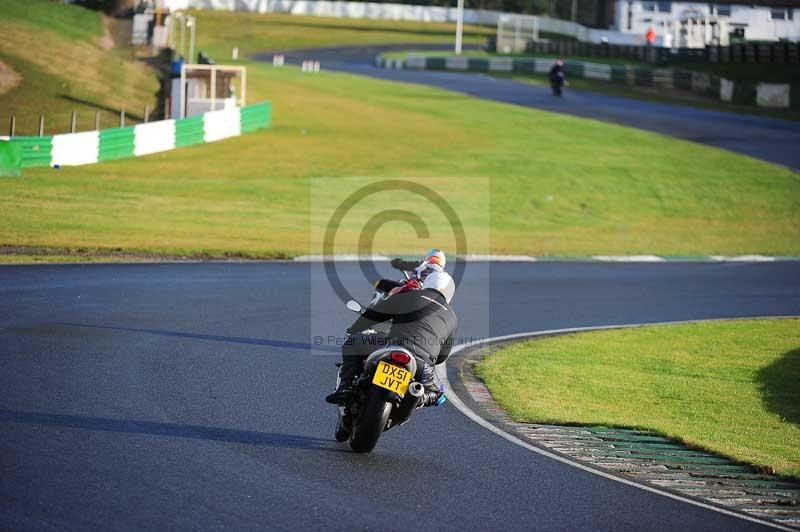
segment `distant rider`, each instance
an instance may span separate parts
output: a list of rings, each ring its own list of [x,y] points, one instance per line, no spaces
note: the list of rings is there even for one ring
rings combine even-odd
[[[558,97],[562,97],[562,90],[565,83],[564,63],[561,59],[557,59],[551,68],[549,74],[549,78],[553,95]]]
[[[414,379],[425,387],[422,406],[431,406],[438,403],[443,394],[434,382],[434,365],[447,360],[453,345],[457,324],[457,318],[450,304],[455,291],[455,284],[449,273],[436,271],[426,276],[421,289],[402,291],[378,302],[374,307],[366,309],[347,331],[349,336],[342,349],[342,364],[339,374],[339,385],[336,391],[326,397],[327,402],[337,404],[345,403],[352,397],[355,380],[363,369],[364,360],[373,352],[389,345],[403,346],[414,354],[418,362],[418,369]],[[389,333],[365,332],[384,322],[391,322]]]

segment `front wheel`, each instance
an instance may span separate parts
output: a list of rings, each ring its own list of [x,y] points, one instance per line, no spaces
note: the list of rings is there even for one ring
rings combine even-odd
[[[359,413],[358,417],[354,422],[354,426],[350,438],[350,446],[353,451],[360,453],[367,453],[373,450],[381,434],[384,430],[388,422],[392,407],[391,403],[385,400],[385,394],[376,389],[372,389],[367,400]]]

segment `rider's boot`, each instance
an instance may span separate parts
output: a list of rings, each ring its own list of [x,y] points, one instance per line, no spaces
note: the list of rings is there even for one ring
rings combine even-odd
[[[325,398],[326,402],[334,404],[343,404],[352,398],[354,391],[354,383],[361,369],[362,363],[357,357],[345,356],[339,371],[339,383],[336,390]]]
[[[419,405],[421,407],[438,406],[444,403],[446,399],[445,398],[444,392],[434,381],[434,375],[435,371],[434,366],[426,364],[424,368],[421,383],[425,390]]]

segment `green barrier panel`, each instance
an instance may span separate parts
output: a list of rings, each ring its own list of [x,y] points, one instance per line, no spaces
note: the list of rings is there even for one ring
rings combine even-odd
[[[445,64],[445,57],[428,57],[426,61],[426,68],[433,70],[444,70],[446,65]]]
[[[27,137],[14,137],[13,142],[21,147],[21,168],[49,166],[51,162],[52,140],[52,136],[35,137],[33,136]]]
[[[514,72],[527,73],[535,73],[535,61],[531,59],[513,59],[512,63]]]
[[[640,68],[635,68],[634,73],[635,85],[652,86],[652,71],[648,69]]]
[[[581,78],[585,77],[585,72],[584,63],[580,62],[568,62],[570,61],[564,63],[565,75],[572,76],[577,78]]]
[[[175,121],[175,147],[181,147],[204,143],[204,128],[203,115],[181,119]]]
[[[690,72],[684,71],[673,71],[673,84],[675,88],[691,91],[692,89],[692,76]]]
[[[22,147],[19,143],[8,141],[0,141],[0,177],[17,177],[21,174],[22,158]]]
[[[99,133],[99,148],[98,161],[107,161],[134,156],[134,126],[128,127],[101,130]]]
[[[736,81],[734,84],[732,99],[732,103],[742,105],[755,105],[757,97],[757,85],[753,83]]]
[[[611,68],[611,81],[622,83],[626,83],[627,79],[627,70],[625,67],[613,66]]]
[[[720,94],[720,77],[716,76],[711,76],[710,81],[711,81],[710,86],[708,93],[715,96],[715,97],[719,98]]]
[[[240,113],[240,127],[242,133],[246,133],[261,129],[268,127],[271,119],[271,104],[267,102],[251,105],[241,108]]]
[[[482,58],[468,58],[467,63],[467,71],[488,72],[489,70],[489,63],[488,59]]]

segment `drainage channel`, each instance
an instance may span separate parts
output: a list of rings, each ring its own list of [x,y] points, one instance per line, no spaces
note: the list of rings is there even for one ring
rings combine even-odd
[[[657,434],[643,431],[602,427],[566,426],[520,423],[514,422],[494,401],[486,386],[474,374],[472,365],[498,346],[471,352],[461,359],[458,371],[460,384],[476,412],[489,421],[537,446],[592,466],[638,481],[763,519],[767,519],[783,526],[800,529],[800,483],[761,472],[753,467],[736,463],[724,457],[693,449]]]

